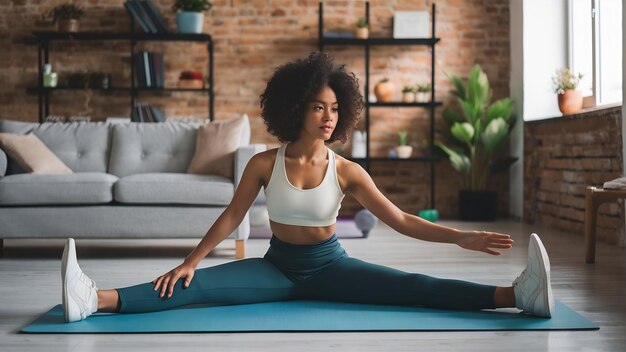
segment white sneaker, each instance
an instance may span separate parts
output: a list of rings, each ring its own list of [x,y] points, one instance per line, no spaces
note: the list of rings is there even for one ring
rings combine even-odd
[[[554,312],[554,301],[551,288],[550,277],[550,264],[547,252],[537,234],[533,233],[530,237],[528,255],[528,264],[524,271],[514,280],[513,285],[515,297],[516,307],[525,313],[542,317],[550,318]]]
[[[94,281],[85,275],[80,268],[77,261],[75,245],[74,239],[69,238],[65,246],[62,259],[62,296],[65,322],[72,322],[84,319],[93,313],[97,311],[98,302],[97,297],[97,288]]]

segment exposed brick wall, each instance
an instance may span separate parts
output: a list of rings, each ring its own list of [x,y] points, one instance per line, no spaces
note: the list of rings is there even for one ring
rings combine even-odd
[[[623,176],[622,162],[621,106],[569,116],[534,122],[526,123],[524,130],[524,217],[527,222],[544,224],[582,236],[584,232],[585,188],[589,186],[601,186],[606,181]],[[624,227],[623,202],[603,204],[599,209],[597,235],[600,240],[617,245],[620,234]]]
[[[213,35],[215,42],[215,67],[216,119],[225,119],[244,112],[252,117],[253,143],[276,143],[275,139],[266,132],[259,115],[259,96],[275,67],[317,49],[318,0],[215,0],[213,8],[205,17],[205,32]],[[436,49],[436,97],[447,105],[454,101],[444,72],[465,75],[476,62],[489,74],[495,100],[509,95],[509,6],[507,0],[437,1],[437,36],[442,38]],[[37,96],[25,94],[26,87],[35,85],[37,78],[36,42],[30,32],[55,28],[41,16],[60,1],[56,0],[15,0],[0,2],[0,80],[0,118],[37,121]],[[129,44],[119,43],[59,43],[52,47],[51,63],[62,79],[68,72],[80,70],[112,72],[114,84],[130,83]],[[428,164],[391,163],[375,166],[371,172],[380,188],[404,210],[416,212],[429,204],[428,180],[430,176]],[[372,155],[385,155],[396,142],[396,130],[409,129],[409,140],[418,155],[426,153],[424,146],[428,135],[428,111],[416,109],[378,108],[371,111],[371,127]],[[371,89],[378,79],[388,76],[400,92],[403,85],[428,81],[430,74],[430,52],[423,47],[377,47],[371,51]],[[93,120],[101,120],[108,116],[129,116],[130,100],[124,93],[92,93],[87,108],[85,92],[53,92],[51,114],[74,115],[81,112],[92,116]],[[201,45],[174,43],[151,43],[140,46],[165,53],[165,86],[175,86],[180,70],[189,69],[205,71],[206,48]],[[81,29],[87,31],[128,31],[129,19],[123,7],[124,0],[73,0],[87,11],[81,22]],[[170,117],[183,115],[201,118],[207,116],[207,98],[191,93],[140,93],[140,100],[162,107]],[[371,36],[391,37],[394,10],[429,10],[433,0],[370,1]],[[443,216],[456,216],[457,192],[461,185],[461,177],[443,160],[437,168],[437,207]],[[363,1],[325,1],[325,28],[330,31],[350,30],[357,17],[365,15]],[[346,63],[362,82],[364,77],[363,48],[328,48],[340,63]],[[170,29],[175,29],[175,17],[169,9],[174,0],[152,0],[163,14]],[[508,209],[508,179],[504,177],[496,179],[496,189],[500,190],[501,209]],[[347,200],[343,212],[349,214],[354,205]],[[441,110],[437,109],[437,125],[441,122]]]

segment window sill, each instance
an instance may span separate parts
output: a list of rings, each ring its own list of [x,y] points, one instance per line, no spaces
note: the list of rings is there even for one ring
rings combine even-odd
[[[574,114],[568,115],[563,115],[541,119],[535,120],[525,121],[525,124],[538,124],[546,122],[553,122],[561,120],[581,119],[586,118],[603,116],[605,112],[611,112],[616,109],[621,111],[622,103],[617,103],[615,104],[609,104],[598,106],[584,108],[579,112]]]

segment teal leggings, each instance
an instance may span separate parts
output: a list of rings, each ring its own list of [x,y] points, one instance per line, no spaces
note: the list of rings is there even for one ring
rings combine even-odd
[[[263,258],[246,259],[197,270],[189,287],[183,288],[181,278],[176,284],[171,298],[159,298],[159,291],[154,291],[152,282],[118,289],[120,300],[119,313],[131,313],[157,311],[192,304],[229,305],[300,299],[309,300],[322,300],[372,304],[421,306],[447,309],[474,310],[495,308],[493,300],[495,286],[482,285],[458,280],[440,279],[420,274],[409,273],[383,266],[372,264],[349,257],[334,235],[325,241],[310,245],[298,245],[286,243],[273,236],[270,242],[271,246]]]

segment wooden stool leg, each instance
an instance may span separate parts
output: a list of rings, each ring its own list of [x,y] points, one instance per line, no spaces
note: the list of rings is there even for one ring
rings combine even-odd
[[[235,258],[238,259],[243,259],[245,256],[245,241],[243,240],[236,240],[235,254]]]
[[[585,259],[586,263],[595,263],[596,228],[597,218],[597,211],[599,207],[598,200],[594,196],[593,188],[590,187],[586,189],[585,200]]]

